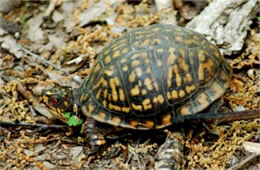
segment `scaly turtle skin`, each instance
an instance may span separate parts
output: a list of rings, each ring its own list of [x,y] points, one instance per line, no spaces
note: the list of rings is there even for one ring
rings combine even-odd
[[[70,90],[68,89],[51,89],[44,92],[45,102],[52,113],[59,119],[67,123],[71,118],[76,119],[82,115],[81,112],[85,115],[86,119],[82,126],[82,133],[85,133],[88,140],[93,149],[105,143],[104,135],[102,131],[95,127],[96,123],[101,123],[111,125],[111,127],[117,127],[142,130],[163,128],[169,126],[177,116],[184,116],[198,113],[209,107],[210,104],[221,97],[229,86],[232,74],[232,70],[220,53],[217,47],[209,42],[199,33],[173,25],[165,25],[159,24],[137,29],[127,33],[110,44],[98,55],[95,65],[91,69],[90,73],[79,88]],[[68,112],[73,114],[66,115]]]

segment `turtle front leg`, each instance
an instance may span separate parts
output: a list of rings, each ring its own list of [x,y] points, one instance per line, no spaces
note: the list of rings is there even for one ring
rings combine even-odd
[[[84,123],[83,124],[82,123],[81,134],[85,135],[86,138],[90,149],[89,154],[92,154],[98,151],[99,151],[100,147],[104,145],[106,142],[106,141],[103,134],[96,128],[96,124],[97,122],[93,119],[88,117]]]

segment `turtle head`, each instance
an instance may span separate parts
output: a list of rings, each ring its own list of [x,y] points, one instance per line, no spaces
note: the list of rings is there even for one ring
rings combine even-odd
[[[42,99],[45,104],[48,108],[51,113],[58,119],[64,122],[70,126],[76,126],[82,123],[82,119],[80,119],[80,117],[77,112],[78,108],[76,107],[78,106],[76,100],[74,100],[75,96],[75,91],[70,88],[65,87],[59,88],[52,88],[47,90],[43,90],[42,93]]]

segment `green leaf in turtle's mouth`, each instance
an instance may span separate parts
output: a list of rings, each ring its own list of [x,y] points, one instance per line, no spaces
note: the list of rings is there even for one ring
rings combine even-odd
[[[67,123],[69,126],[77,126],[82,124],[83,122],[83,120],[78,117],[79,116],[74,115],[70,112],[66,112],[64,117],[68,120]]]

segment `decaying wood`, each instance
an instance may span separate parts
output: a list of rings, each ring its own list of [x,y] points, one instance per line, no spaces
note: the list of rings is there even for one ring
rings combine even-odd
[[[260,11],[260,4],[258,0],[214,0],[211,4],[202,11],[200,15],[197,16],[191,21],[187,24],[186,28],[189,28],[205,35],[208,40],[212,41],[219,46],[221,51],[226,55],[230,55],[239,52],[242,48],[249,29],[249,27],[252,22],[251,20],[255,17],[256,13]]]

